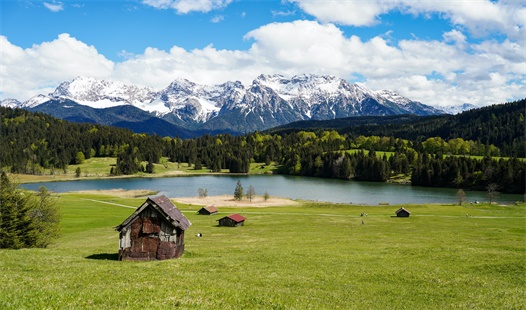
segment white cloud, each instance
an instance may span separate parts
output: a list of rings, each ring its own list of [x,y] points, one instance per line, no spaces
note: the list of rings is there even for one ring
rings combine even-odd
[[[229,5],[233,0],[143,0],[144,4],[160,9],[174,9],[177,13],[181,14],[185,14],[189,13],[193,11],[202,12],[209,12],[217,9],[221,9]]]
[[[210,21],[213,23],[218,23],[223,21],[224,20],[224,16],[220,15],[217,15],[213,17]]]
[[[271,11],[272,16],[277,17],[281,17],[292,16],[296,14],[296,12],[294,11],[278,11],[272,10],[274,11]]]
[[[368,26],[378,23],[382,15],[392,11],[398,11],[411,14],[428,16],[434,13],[448,19],[454,24],[464,26],[473,34],[477,36],[483,36],[488,33],[497,31],[518,40],[523,40],[526,34],[524,28],[526,20],[526,4],[522,1],[501,1],[495,2],[488,0],[451,1],[425,1],[403,0],[375,0],[367,1],[357,0],[335,1],[299,0],[288,0],[297,4],[301,9],[325,23],[331,22],[343,25]]]
[[[389,4],[389,1],[328,1],[306,0],[288,0],[291,2],[295,3],[303,10],[307,13],[314,16],[322,22],[327,23],[331,22],[334,23],[346,25],[363,26],[368,26],[378,23],[377,17],[382,14],[387,12],[395,7],[395,3]]]
[[[98,53],[95,47],[87,45],[66,34],[62,34],[52,42],[44,42],[39,45],[34,45],[30,48],[23,49],[10,43],[5,36],[0,36],[0,69],[0,90],[4,98],[14,97],[20,100],[25,100],[40,93],[46,94],[53,90],[62,81],[69,80],[81,75],[103,78],[110,76],[113,69],[113,63]]]
[[[58,12],[64,10],[63,3],[59,2],[55,2],[51,3],[44,2],[43,5],[48,9],[53,12]]]
[[[446,105],[468,102],[479,105],[486,105],[524,97],[526,90],[526,69],[523,50],[518,43],[508,40],[502,42],[484,41],[474,44],[466,42],[464,33],[457,29],[445,33],[442,40],[410,39],[392,43],[383,34],[365,41],[357,36],[346,37],[339,28],[332,24],[323,24],[313,21],[296,21],[285,23],[272,23],[253,30],[246,34],[245,39],[253,42],[248,50],[219,50],[211,45],[201,49],[188,50],[175,46],[168,51],[150,47],[140,54],[129,54],[124,51],[122,62],[113,63],[98,53],[95,47],[87,45],[64,33],[54,41],[41,43],[25,50],[10,43],[6,37],[1,37],[0,77],[2,97],[26,100],[39,93],[48,93],[61,82],[82,75],[108,79],[160,89],[165,87],[176,78],[185,78],[202,84],[215,84],[236,80],[248,84],[258,75],[279,73],[289,76],[305,73],[329,74],[349,79],[359,75],[364,84],[374,90],[392,89],[409,98],[433,105]]]

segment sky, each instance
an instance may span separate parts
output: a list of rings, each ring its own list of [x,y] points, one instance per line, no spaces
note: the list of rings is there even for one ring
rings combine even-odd
[[[36,95],[50,93],[62,82],[85,76],[150,87],[157,90],[167,87],[175,79],[184,78],[199,84],[217,84],[238,80],[248,86],[259,74],[281,74],[287,77],[303,74],[333,75],[374,90],[391,89],[410,99],[434,106],[457,105],[467,103],[483,106],[526,98],[526,0],[422,0],[112,0],[46,0],[0,0],[0,100],[10,98],[25,101]]]

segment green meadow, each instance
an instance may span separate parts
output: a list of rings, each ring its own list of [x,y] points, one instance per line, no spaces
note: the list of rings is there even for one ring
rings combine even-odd
[[[61,239],[45,249],[0,250],[0,309],[322,309],[526,309],[526,209],[524,204],[509,206],[487,205],[405,205],[412,215],[408,218],[393,217],[399,206],[365,206],[303,202],[293,206],[220,208],[220,214],[210,216],[196,215],[200,206],[175,203],[192,223],[185,236],[185,253],[180,259],[145,262],[117,262],[118,234],[113,228],[127,218],[146,199],[69,193],[57,198],[63,214]],[[244,227],[218,227],[216,220],[231,213],[239,213],[248,218]]]

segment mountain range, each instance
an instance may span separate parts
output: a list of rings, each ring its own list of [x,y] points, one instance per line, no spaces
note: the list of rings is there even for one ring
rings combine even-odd
[[[144,132],[166,136],[178,136],[182,138],[219,133],[242,134],[258,130],[264,130],[301,120],[327,120],[355,116],[379,116],[409,114],[424,116],[448,113],[457,113],[475,106],[466,105],[457,110],[443,110],[406,98],[391,90],[372,91],[358,84],[352,84],[343,79],[332,76],[308,75],[304,74],[288,78],[281,75],[260,75],[247,87],[238,81],[225,83],[218,85],[202,85],[183,79],[177,79],[165,88],[160,90],[86,77],[78,77],[71,81],[61,83],[54,92],[47,95],[38,95],[24,102],[11,99],[3,100],[0,104],[4,106],[17,107],[45,113],[70,121],[96,123],[128,128],[138,132]]]

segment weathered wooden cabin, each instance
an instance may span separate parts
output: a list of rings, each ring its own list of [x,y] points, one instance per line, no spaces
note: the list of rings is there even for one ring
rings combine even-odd
[[[395,212],[395,213],[397,217],[408,217],[410,216],[410,212],[404,208],[403,207],[399,209]]]
[[[204,207],[197,211],[201,215],[210,215],[218,213],[218,208],[212,205],[211,205]]]
[[[121,224],[114,228],[120,233],[119,251],[118,256],[119,260],[160,260],[180,257],[184,252],[184,232],[191,224],[190,222],[170,200],[167,196],[162,195],[157,197],[149,198],[132,214]]]
[[[246,218],[238,214],[234,214],[227,216],[217,220],[219,222],[219,226],[227,226],[232,227],[239,226],[243,226],[246,219]]]

